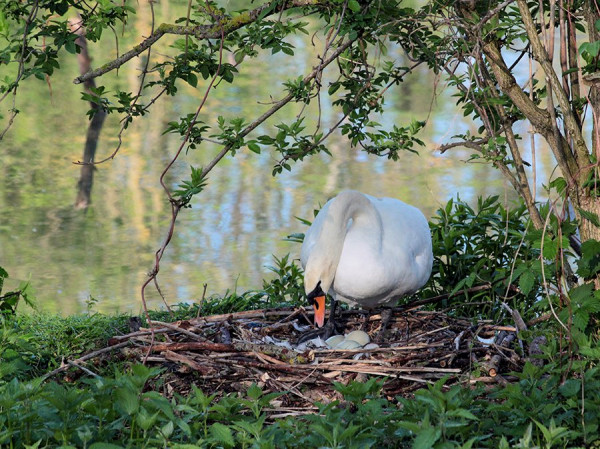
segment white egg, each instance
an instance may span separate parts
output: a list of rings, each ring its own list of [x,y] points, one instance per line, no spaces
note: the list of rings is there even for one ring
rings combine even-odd
[[[361,344],[353,340],[351,340],[345,339],[337,345],[334,349],[342,349],[346,350],[355,349],[361,348],[363,346]]]
[[[330,348],[333,348],[344,340],[344,336],[342,335],[335,335],[330,337],[325,341]]]
[[[370,342],[370,338],[368,334],[365,332],[360,330],[356,330],[351,332],[345,336],[346,340],[352,340],[358,342],[360,346],[364,346]]]

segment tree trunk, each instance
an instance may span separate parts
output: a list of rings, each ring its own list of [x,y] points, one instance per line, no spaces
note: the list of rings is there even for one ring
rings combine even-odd
[[[577,211],[577,215],[580,220],[580,233],[581,241],[584,242],[590,239],[594,239],[600,242],[600,228],[584,217]],[[600,218],[600,198],[591,197],[588,195],[584,196],[582,195],[579,199],[579,207],[584,211],[595,215]]]
[[[83,159],[84,164],[81,167],[80,178],[78,182],[78,191],[75,203],[75,209],[83,209],[89,206],[91,202],[91,194],[93,182],[93,176],[95,168],[93,164],[99,136],[101,130],[107,113],[102,110],[98,110],[90,122],[87,133]]]
[[[587,82],[590,88],[588,95],[589,102],[592,110],[592,154],[587,163],[587,167],[583,167],[581,178],[579,183],[580,189],[578,200],[579,206],[582,210],[593,214],[600,219],[600,198],[593,196],[599,192],[600,186],[595,185],[587,186],[583,192],[583,186],[588,180],[590,176],[590,171],[593,170],[593,179],[600,180],[598,164],[600,160],[600,87],[598,81],[588,82],[584,76],[584,82]],[[600,15],[598,11],[598,2],[594,0],[587,0],[584,5],[584,13],[588,27],[588,35],[590,43],[600,39],[600,35],[596,28],[596,24],[600,19]],[[581,242],[591,239],[600,240],[600,229],[594,223],[578,214],[581,223],[580,228]]]
[[[91,202],[91,194],[93,183],[93,175],[95,168],[93,164],[94,160],[100,133],[107,113],[95,103],[90,102],[90,107],[96,112],[89,123],[82,162],[80,176],[78,183],[78,191],[74,205],[76,209],[83,209],[88,207]],[[69,20],[71,31],[79,36],[75,42],[80,47],[80,51],[77,56],[79,64],[80,72],[82,75],[88,72],[91,68],[91,60],[88,52],[82,20],[79,18]],[[95,81],[92,79],[85,81],[84,85],[87,92],[91,94],[91,89],[95,87]]]

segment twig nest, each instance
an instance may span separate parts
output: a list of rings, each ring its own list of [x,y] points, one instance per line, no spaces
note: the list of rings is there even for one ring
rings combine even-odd
[[[345,339],[348,340],[356,341],[361,347],[369,343],[370,339],[369,335],[365,332],[360,330],[356,330],[349,333],[345,336]]]

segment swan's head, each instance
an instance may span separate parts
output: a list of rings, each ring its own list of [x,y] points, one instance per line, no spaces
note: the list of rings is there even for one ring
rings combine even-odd
[[[325,314],[326,294],[331,287],[335,273],[335,269],[329,264],[324,261],[322,257],[317,256],[309,259],[305,269],[304,284],[308,301],[313,304],[314,310],[314,322],[319,327],[324,326]]]

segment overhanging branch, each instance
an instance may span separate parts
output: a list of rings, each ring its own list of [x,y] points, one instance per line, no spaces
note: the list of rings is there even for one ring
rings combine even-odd
[[[290,93],[278,101],[267,111],[251,123],[237,135],[242,138],[246,136],[280,109],[295,98],[294,93]],[[332,55],[325,60],[309,74],[303,78],[303,82],[307,83],[311,81],[321,73],[323,69],[338,58],[346,49],[350,47],[355,40],[350,40],[336,48]],[[207,166],[204,167],[202,171],[202,177],[204,178],[224,156],[230,152],[234,145],[230,144],[224,147]]]
[[[74,84],[79,84],[102,75],[120,67],[126,62],[139,55],[153,45],[166,34],[193,36],[200,40],[221,38],[222,34],[226,35],[243,27],[257,20],[260,15],[266,10],[273,7],[273,13],[304,6],[317,5],[323,2],[320,0],[291,0],[281,3],[275,0],[273,2],[267,3],[255,9],[243,13],[233,18],[222,18],[221,22],[211,25],[186,26],[169,24],[161,24],[151,35],[138,45],[115,59],[94,70],[92,70],[74,79]]]

